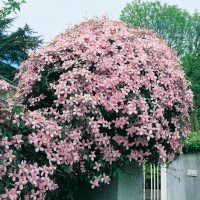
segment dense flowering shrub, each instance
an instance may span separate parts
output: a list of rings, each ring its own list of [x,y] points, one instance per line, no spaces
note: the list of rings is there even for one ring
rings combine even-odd
[[[69,185],[74,181],[83,180],[90,182],[92,188],[102,183],[109,183],[111,177],[116,176],[123,170],[123,165],[133,160],[140,164],[147,160],[152,163],[161,163],[173,160],[175,152],[181,152],[182,147],[181,140],[187,135],[189,127],[189,111],[192,107],[193,96],[189,84],[184,77],[184,73],[180,66],[177,56],[157,34],[149,30],[128,28],[124,23],[110,20],[106,17],[102,17],[84,22],[59,35],[47,46],[31,52],[28,59],[20,67],[20,71],[17,77],[19,82],[14,100],[11,104],[12,123],[22,131],[18,133],[17,128],[11,137],[5,136],[1,137],[0,146],[3,151],[0,167],[1,171],[0,180],[10,180],[12,184],[3,184],[1,198],[5,198],[10,195],[24,195],[28,198],[39,199],[48,198],[52,191],[58,187],[62,194],[72,192],[65,187]],[[22,106],[16,106],[19,102]],[[2,133],[6,135],[6,131]]]
[[[0,86],[1,94],[3,91],[7,91],[10,90],[9,85],[6,81],[2,80],[0,80]]]
[[[3,123],[4,122],[4,118],[6,117],[8,112],[6,111],[7,103],[7,92],[8,92],[12,89],[9,86],[9,85],[6,81],[2,80],[0,80],[0,123]]]
[[[25,128],[23,125],[20,128],[16,117],[18,113],[25,118],[25,122],[29,120],[29,115],[32,116],[32,112],[24,110],[24,106],[17,104],[13,104],[13,102],[9,102],[6,94],[11,90],[8,83],[4,81],[0,80],[0,97],[1,95],[0,105],[0,144],[0,199],[10,199],[12,200],[21,199],[20,196],[26,199],[44,199],[48,190],[53,190],[57,188],[57,183],[56,185],[52,179],[51,181],[49,177],[54,173],[55,167],[51,165],[46,165],[38,166],[38,164],[32,156],[35,156],[34,153],[28,145],[29,143],[28,139],[24,133],[27,133],[28,129],[28,124]],[[13,125],[17,122],[17,126]],[[46,122],[41,121],[41,124]],[[50,121],[47,126],[50,126]],[[30,160],[33,159],[33,162]],[[58,126],[54,126],[55,128]],[[29,156],[27,155],[32,154]]]

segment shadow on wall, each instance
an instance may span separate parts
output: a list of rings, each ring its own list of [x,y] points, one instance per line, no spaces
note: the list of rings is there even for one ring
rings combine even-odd
[[[75,193],[74,200],[142,200],[142,168],[140,165],[139,167],[137,163],[133,163],[131,164],[125,168],[125,172],[127,172],[128,173],[123,173],[122,177],[117,179],[112,180],[109,185],[103,185],[105,186],[94,188],[96,189],[91,189],[91,185],[90,184],[82,183],[79,184],[79,189],[80,190]],[[134,174],[133,178],[131,178],[129,174]]]

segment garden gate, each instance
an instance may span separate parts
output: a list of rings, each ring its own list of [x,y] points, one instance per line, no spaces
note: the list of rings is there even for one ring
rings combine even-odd
[[[166,169],[166,165],[160,165],[156,166],[151,164],[150,165],[144,164],[143,167],[143,200],[167,200],[167,184]]]

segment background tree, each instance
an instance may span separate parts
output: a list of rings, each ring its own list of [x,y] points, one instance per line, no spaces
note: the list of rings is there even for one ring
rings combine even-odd
[[[196,11],[193,15],[189,14],[186,10],[181,9],[176,6],[171,6],[166,4],[162,4],[158,1],[152,2],[143,2],[139,0],[136,0],[131,3],[128,3],[126,7],[122,11],[119,19],[133,27],[138,27],[152,29],[155,31],[168,42],[168,45],[176,51],[181,61],[181,64],[186,74],[187,79],[191,81],[194,94],[196,110],[192,115],[195,116],[196,112],[199,120],[194,123],[197,123],[200,119],[200,81],[199,77],[200,73],[200,66],[199,68],[200,60],[200,14]],[[199,126],[197,124],[193,124],[193,129],[195,129]],[[195,121],[195,117],[192,117],[193,121]]]
[[[13,80],[14,76],[17,71],[17,68],[14,68],[17,66],[24,60],[27,58],[29,50],[33,49],[39,46],[42,42],[41,37],[39,36],[34,36],[35,32],[26,24],[23,28],[19,28],[15,31],[10,33],[9,29],[12,25],[12,23],[14,19],[0,19],[0,75],[10,80]]]
[[[13,12],[17,13],[16,12],[16,10],[20,11],[20,5],[26,2],[23,0],[18,1],[14,0],[9,0],[7,1],[3,1],[4,5],[0,10],[0,18],[6,20],[8,15],[12,13]]]

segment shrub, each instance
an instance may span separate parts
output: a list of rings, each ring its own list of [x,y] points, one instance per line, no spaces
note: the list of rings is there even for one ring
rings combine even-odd
[[[190,133],[189,133],[187,138],[185,140],[184,138],[183,144],[184,144],[183,148],[183,152],[184,154],[191,153],[196,153],[200,151],[200,133],[198,132],[192,132]]]
[[[161,163],[173,160],[175,152],[180,152],[182,148],[181,140],[187,135],[189,127],[189,111],[192,106],[192,94],[189,83],[185,80],[183,71],[180,66],[177,56],[157,34],[145,29],[130,29],[124,23],[110,20],[105,17],[93,19],[76,26],[59,35],[47,46],[31,52],[28,59],[20,67],[20,71],[17,77],[19,82],[12,111],[13,121],[22,131],[17,137],[23,138],[19,145],[21,163],[14,164],[15,156],[11,161],[7,161],[12,168],[12,173],[18,173],[17,180],[11,180],[10,169],[2,170],[2,177],[10,177],[12,184],[5,188],[14,189],[23,195],[33,195],[28,190],[33,192],[39,198],[49,198],[58,197],[61,191],[63,199],[72,192],[68,186],[74,182],[81,180],[90,181],[92,189],[102,183],[109,183],[111,177],[115,177],[121,174],[124,164],[135,161],[141,164],[146,160],[150,163]],[[18,141],[6,138],[7,146],[0,146],[5,151],[10,151]],[[17,107],[15,102],[19,102],[26,107]],[[53,194],[49,192],[59,187],[58,192]],[[36,183],[29,178],[33,173]],[[6,140],[4,135],[0,141]]]

